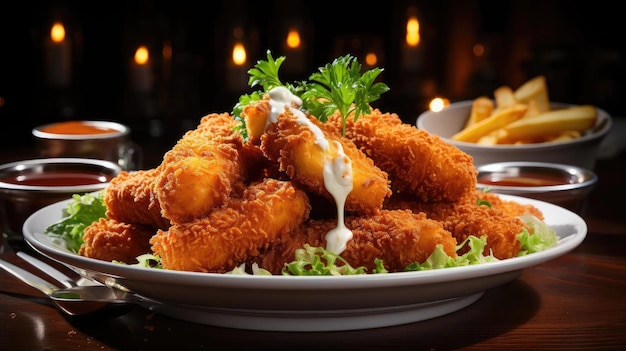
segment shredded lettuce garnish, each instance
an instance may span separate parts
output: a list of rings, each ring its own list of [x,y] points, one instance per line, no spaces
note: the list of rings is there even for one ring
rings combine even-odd
[[[340,275],[345,275],[366,274],[366,267],[359,267],[355,268],[348,264],[343,258],[336,254],[326,250],[321,247],[315,247],[305,244],[304,248],[295,250],[295,260],[286,264],[282,271],[282,275],[296,275],[305,276],[320,275],[324,276],[331,275],[335,276]]]
[[[447,255],[443,249],[443,245],[437,245],[434,251],[424,263],[412,263],[405,268],[406,271],[416,271],[454,267],[464,266],[497,261],[499,260],[491,254],[487,255],[482,254],[486,245],[486,237],[469,236],[461,243],[457,245],[456,250],[458,251],[468,244],[469,249],[467,252],[454,258]]]
[[[58,239],[58,241],[64,244],[68,250],[77,253],[83,243],[83,236],[84,230],[87,226],[101,218],[106,218],[106,207],[103,201],[103,191],[95,193],[87,193],[83,195],[75,194],[72,197],[73,201],[66,206],[63,211],[61,220],[47,227],[45,233]]]
[[[521,256],[537,252],[539,252],[554,246],[558,243],[558,238],[554,230],[545,223],[534,216],[529,214],[521,215],[520,219],[526,223],[532,230],[532,235],[525,227],[517,237],[521,244],[521,250],[517,256]]]
[[[117,261],[112,262],[115,263],[133,266],[147,268],[164,269],[161,262],[161,258],[157,255],[149,253],[145,253],[136,257],[137,263],[129,264],[125,262]]]
[[[268,271],[259,267],[258,264],[254,263],[251,265],[252,275],[268,276],[272,276],[271,272]],[[236,267],[232,270],[226,273],[227,274],[244,275],[249,275],[251,274],[246,271],[246,263],[242,263],[242,264]]]

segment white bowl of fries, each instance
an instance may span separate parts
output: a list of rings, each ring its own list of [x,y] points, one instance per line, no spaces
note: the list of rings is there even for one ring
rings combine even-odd
[[[453,103],[438,112],[426,111],[417,118],[417,127],[442,138],[472,156],[476,166],[498,162],[523,161],[556,163],[576,166],[589,169],[594,169],[599,146],[611,127],[612,123],[610,115],[602,109],[589,105],[575,105],[549,101],[544,77],[540,76],[530,80],[515,91],[508,87],[504,86],[494,91],[494,98],[483,96],[470,100]]]

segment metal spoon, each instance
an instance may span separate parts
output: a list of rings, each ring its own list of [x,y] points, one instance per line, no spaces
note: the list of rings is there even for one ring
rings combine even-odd
[[[139,299],[131,293],[102,285],[73,286],[68,288],[60,288],[37,276],[21,268],[6,261],[0,259],[0,267],[25,283],[47,295],[55,304],[60,310],[71,316],[81,316],[97,314],[105,314],[109,316],[117,316],[126,313],[139,303]]]

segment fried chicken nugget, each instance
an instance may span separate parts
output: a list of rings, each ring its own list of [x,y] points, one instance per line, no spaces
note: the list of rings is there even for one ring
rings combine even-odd
[[[522,232],[522,228],[530,229],[522,220],[516,217],[524,213],[517,212],[526,210],[530,213],[537,211],[510,203],[494,201],[491,207],[478,203],[478,194],[475,192],[455,202],[439,202],[427,203],[411,200],[393,198],[385,204],[385,208],[396,208],[409,209],[415,212],[424,212],[428,218],[441,222],[444,228],[451,232],[459,243],[471,235],[478,237],[486,237],[487,241],[483,254],[488,255],[491,251],[494,256],[500,259],[505,259],[518,256],[521,247],[517,235]],[[466,251],[466,246],[460,250],[461,254]]]
[[[174,225],[166,231],[159,230],[150,241],[155,254],[160,255],[164,268],[174,270],[224,273],[249,260],[272,245],[272,243],[302,224],[309,214],[310,206],[306,193],[296,188],[293,183],[271,179],[267,179],[262,182],[244,189],[242,197],[232,198],[225,206],[215,209],[206,217],[187,223]]]
[[[506,214],[510,216],[520,216],[525,214],[529,214],[533,215],[540,220],[544,221],[544,216],[542,212],[536,207],[532,205],[528,204],[522,204],[515,201],[510,201],[502,199],[498,194],[489,192],[484,192],[477,189],[476,192],[476,198],[483,201],[490,203],[492,207],[496,208],[502,211]]]
[[[161,213],[163,217],[167,218],[174,224],[184,223],[205,216],[214,208],[226,203],[234,183],[242,180],[243,171],[238,152],[243,141],[241,135],[234,131],[235,121],[229,114],[211,114],[202,118],[200,124],[196,129],[188,131],[165,155],[159,168],[160,172],[155,184],[155,195],[161,205]]]
[[[269,124],[261,138],[261,148],[268,159],[279,163],[281,171],[285,172],[288,176],[313,194],[322,195],[329,200],[334,199],[326,187],[323,173],[325,164],[340,153],[339,145],[351,163],[352,173],[352,189],[346,199],[344,210],[352,213],[371,214],[381,209],[385,199],[392,195],[387,174],[379,168],[349,140],[331,132],[324,132],[321,128],[321,122],[313,118],[308,118],[313,127],[300,122],[297,117],[289,112],[278,114],[277,122]],[[328,142],[329,150],[325,150],[319,145],[317,140],[319,136],[313,128],[320,128],[319,131]]]
[[[132,172],[122,171],[116,177],[111,180],[110,184],[104,191],[104,202],[107,208],[107,217],[122,222],[143,225],[154,228],[167,229],[170,225],[170,221],[161,215],[161,206],[154,193],[155,180],[160,175],[160,170],[156,167],[155,169],[143,170]]]
[[[113,261],[120,261],[129,264],[137,263],[136,257],[151,252],[149,239],[155,234],[155,229],[145,226],[125,223],[112,219],[102,218],[85,228],[83,238],[84,242],[80,248],[78,254],[82,256],[110,262]]]
[[[429,219],[423,214],[415,214],[408,210],[382,210],[371,216],[347,216],[345,226],[352,231],[353,237],[348,243],[346,249],[340,254],[352,267],[365,266],[370,273],[375,269],[375,258],[382,259],[386,269],[391,272],[403,271],[407,265],[416,262],[424,262],[435,249],[437,245],[442,245],[445,252],[452,257],[456,257],[456,241],[449,231],[445,230],[441,223]],[[336,220],[310,220],[290,235],[285,236],[268,251],[259,256],[255,261],[259,266],[275,274],[279,274],[286,263],[294,260],[295,250],[301,248],[306,244],[317,247],[326,247],[325,234],[337,225]]]
[[[348,118],[346,124],[346,137],[354,142],[366,155],[370,157],[379,168],[387,172],[394,192],[407,192],[416,196],[424,202],[439,201],[454,201],[473,191],[476,185],[477,171],[473,163],[473,158],[469,155],[443,140],[438,136],[430,134],[411,125],[403,123],[396,114],[383,113],[375,109],[369,114],[359,116],[355,123],[354,118]],[[337,113],[330,116],[325,126],[339,132],[342,127],[342,117]]]

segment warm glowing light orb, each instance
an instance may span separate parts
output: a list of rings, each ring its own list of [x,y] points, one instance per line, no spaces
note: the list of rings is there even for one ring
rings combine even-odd
[[[449,100],[444,98],[440,98],[438,97],[431,100],[431,101],[429,105],[430,110],[435,111],[433,112],[438,112],[442,110],[447,106],[450,104]]]
[[[299,32],[295,29],[291,29],[288,33],[286,40],[286,43],[288,47],[293,49],[299,47],[301,43],[301,38]]]
[[[232,54],[232,60],[235,65],[240,66],[244,65],[245,64],[247,59],[247,55],[246,50],[244,46],[241,42],[237,42],[233,47]]]
[[[480,57],[484,55],[485,51],[485,47],[481,44],[475,44],[473,47],[473,53],[476,57]]]
[[[66,35],[65,28],[61,22],[55,22],[51,28],[50,36],[53,41],[58,43],[63,41]]]
[[[138,64],[142,65],[147,63],[149,59],[149,52],[147,47],[142,45],[138,47],[135,53],[134,58],[135,62]]]
[[[417,17],[413,16],[408,19],[406,27],[406,42],[408,46],[414,47],[418,45],[420,41],[419,24]]]
[[[377,57],[376,53],[372,52],[368,52],[365,57],[365,61],[368,66],[372,67],[376,65],[378,61],[378,57]]]

